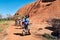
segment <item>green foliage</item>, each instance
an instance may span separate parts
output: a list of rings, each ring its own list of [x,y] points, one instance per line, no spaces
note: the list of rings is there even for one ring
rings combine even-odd
[[[0,24],[2,21],[3,20],[0,20]]]
[[[4,29],[0,28],[0,32],[4,31],[2,30]]]
[[[47,38],[50,38],[49,34],[44,33],[44,35],[43,36]]]
[[[5,23],[5,21],[3,20],[1,20],[0,23]]]
[[[43,36],[44,37],[48,39],[48,40],[52,40],[56,38],[51,35],[44,33]]]

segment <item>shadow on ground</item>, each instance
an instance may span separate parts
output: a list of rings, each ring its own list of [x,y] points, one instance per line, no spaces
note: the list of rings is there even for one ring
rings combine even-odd
[[[23,36],[28,36],[32,34],[27,34],[23,35],[22,33],[14,33],[14,35]]]
[[[44,28],[52,31],[56,30],[52,27],[48,26]]]
[[[51,35],[55,37],[59,37],[59,34],[57,30],[56,30],[52,27],[46,27],[44,28],[52,31],[54,32],[51,32]]]
[[[23,28],[14,28],[17,29],[25,29]]]
[[[14,35],[23,36],[23,34],[21,33],[14,33]]]
[[[59,35],[58,31],[53,31],[51,34],[52,36],[59,37]]]

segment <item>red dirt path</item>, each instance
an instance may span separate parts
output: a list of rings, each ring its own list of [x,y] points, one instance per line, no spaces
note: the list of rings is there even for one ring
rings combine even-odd
[[[44,25],[40,24],[38,26],[40,25],[42,27],[36,27],[37,25],[37,23],[35,27],[34,28],[32,23],[29,27],[31,31],[31,35],[23,36],[13,34],[16,33],[21,33],[22,31],[23,30],[18,28],[22,28],[18,26],[14,26],[14,22],[12,21],[9,26],[7,31],[8,33],[6,40],[44,40],[43,37],[39,36],[41,37],[39,37],[34,34],[38,34],[49,33],[49,35],[52,31],[45,29],[44,29],[47,24],[42,24]],[[38,31],[37,32],[38,28],[42,28],[42,30]]]

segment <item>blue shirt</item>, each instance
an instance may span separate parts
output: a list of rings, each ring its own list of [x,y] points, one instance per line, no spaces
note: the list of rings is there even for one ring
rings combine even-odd
[[[29,18],[27,18],[25,19],[24,17],[22,22],[25,22],[23,23],[28,24],[29,22]]]

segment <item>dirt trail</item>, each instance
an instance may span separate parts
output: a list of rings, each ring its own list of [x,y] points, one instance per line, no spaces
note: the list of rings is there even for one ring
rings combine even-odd
[[[10,22],[10,24],[7,31],[8,33],[6,40],[43,40],[43,38],[41,37],[37,37],[34,35],[35,29],[36,31],[35,27],[30,26],[32,27],[30,27],[31,31],[31,35],[23,36],[18,35],[22,32],[22,29],[19,28],[22,28],[18,26],[14,26],[14,22]],[[52,31],[46,30],[45,29],[39,32],[42,33],[45,31],[49,32],[48,33]],[[16,34],[16,35],[15,36],[15,34]]]
[[[7,31],[8,33],[7,39],[5,40],[36,40],[38,39],[34,38],[32,34],[27,36],[20,36],[19,33],[23,32],[22,31],[22,29],[18,29],[21,27],[17,26],[14,26],[14,22],[11,22],[9,26]],[[13,34],[16,33],[19,35],[17,35]],[[42,40],[41,38],[40,40]]]

